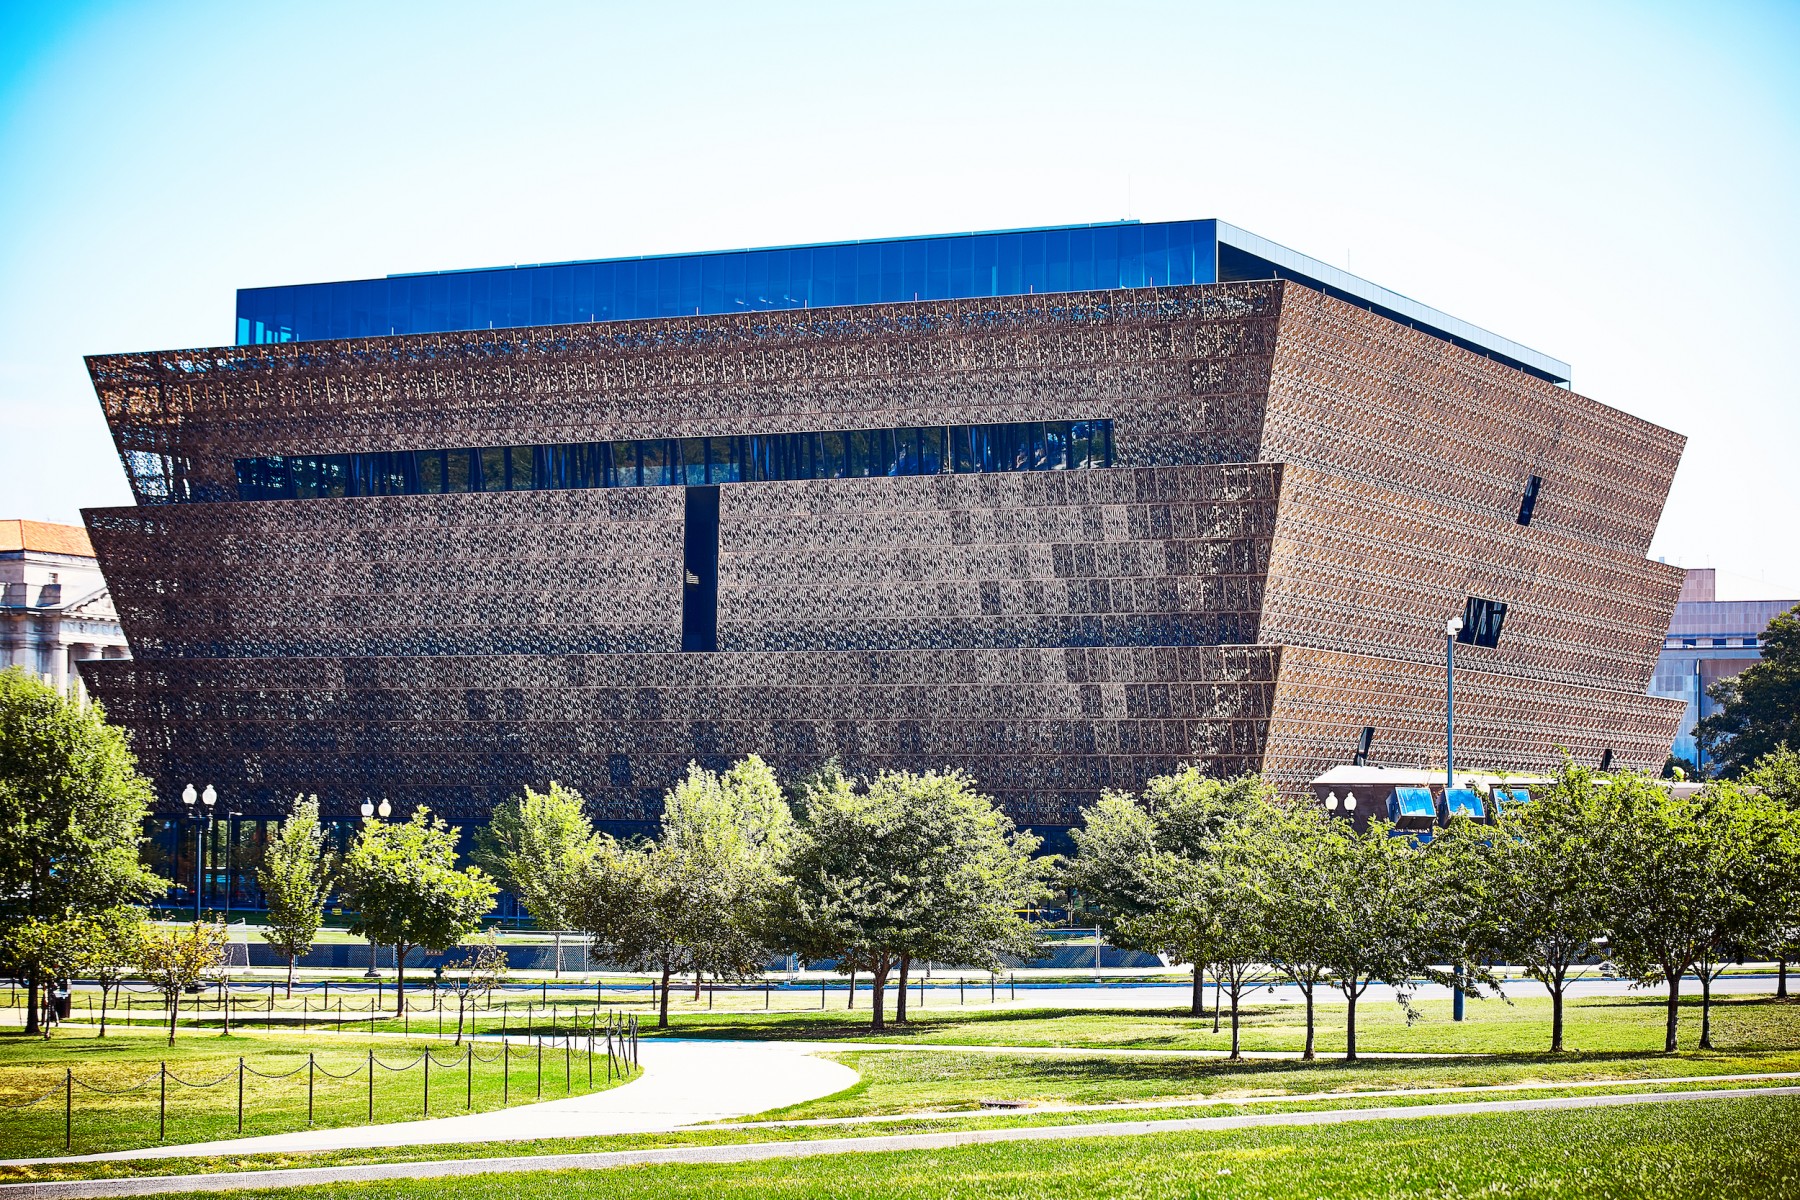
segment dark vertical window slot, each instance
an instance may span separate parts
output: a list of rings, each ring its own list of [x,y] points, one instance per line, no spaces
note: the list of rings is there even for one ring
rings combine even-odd
[[[711,652],[717,650],[717,591],[719,524],[719,488],[715,486],[688,486],[685,491],[683,607],[682,612],[682,651],[687,652]]]
[[[1542,483],[1542,478],[1532,474],[1529,478],[1522,497],[1521,504],[1517,519],[1517,523],[1522,526],[1529,526],[1531,522]]]

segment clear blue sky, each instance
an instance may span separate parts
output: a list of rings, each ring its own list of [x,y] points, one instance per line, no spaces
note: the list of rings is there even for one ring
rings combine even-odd
[[[1220,217],[1573,363],[1576,390],[1689,435],[1688,449],[1652,553],[1686,565],[1716,565],[1728,595],[1800,596],[1800,382],[1794,348],[1800,325],[1800,7],[1790,3],[1469,5],[916,3],[884,6],[509,4],[0,4],[0,515],[75,522],[80,507],[130,501],[81,360],[82,354],[229,343],[235,287],[428,269],[1117,218]]]

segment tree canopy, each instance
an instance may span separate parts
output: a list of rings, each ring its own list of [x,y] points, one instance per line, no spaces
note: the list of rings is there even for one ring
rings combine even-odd
[[[287,992],[291,997],[296,959],[310,951],[323,923],[323,910],[333,882],[327,852],[325,831],[320,820],[317,795],[304,798],[296,796],[290,814],[269,837],[257,875],[265,902],[267,922],[264,938],[273,950],[287,959]]]
[[[1800,749],[1800,606],[1775,618],[1762,635],[1763,658],[1739,674],[1715,683],[1708,693],[1719,708],[1698,723],[1695,734],[1713,774],[1732,779],[1750,769],[1758,760],[1784,749]]]
[[[0,672],[0,934],[26,920],[48,922],[150,899],[162,883],[139,860],[142,826],[153,794],[149,782],[138,773],[123,731],[107,724],[99,705],[83,703],[15,667]],[[27,972],[31,1008],[26,1015],[26,1030],[36,1031],[36,990],[48,976]]]
[[[559,930],[573,927],[573,917],[569,900],[584,863],[598,850],[598,836],[585,812],[583,799],[578,792],[551,780],[548,791],[540,793],[527,786],[521,796],[509,799],[496,806],[489,824],[477,831],[472,861],[516,895],[541,928]]]
[[[367,819],[343,860],[342,875],[347,899],[357,913],[350,930],[380,944],[396,947],[396,1012],[405,1010],[405,956],[412,948],[448,949],[479,928],[483,916],[489,911],[499,887],[478,867],[459,869],[456,864],[456,833],[421,805],[406,822]]]

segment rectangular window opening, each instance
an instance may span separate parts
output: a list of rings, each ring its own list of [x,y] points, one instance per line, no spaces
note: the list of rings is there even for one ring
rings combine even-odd
[[[687,652],[713,652],[717,650],[717,592],[720,495],[718,485],[690,486],[685,489],[683,602],[682,609],[682,651]]]
[[[1456,636],[1456,642],[1488,648],[1496,648],[1507,611],[1505,602],[1470,596],[1466,599],[1462,628]]]
[[[1523,494],[1517,519],[1517,523],[1522,526],[1530,526],[1542,481],[1541,477],[1532,474],[1529,478]]]

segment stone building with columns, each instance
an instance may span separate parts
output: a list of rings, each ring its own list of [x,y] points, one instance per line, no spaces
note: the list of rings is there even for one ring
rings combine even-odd
[[[61,689],[84,687],[75,663],[87,659],[129,659],[127,641],[84,527],[15,519],[0,521],[0,669],[15,666],[49,680]]]

